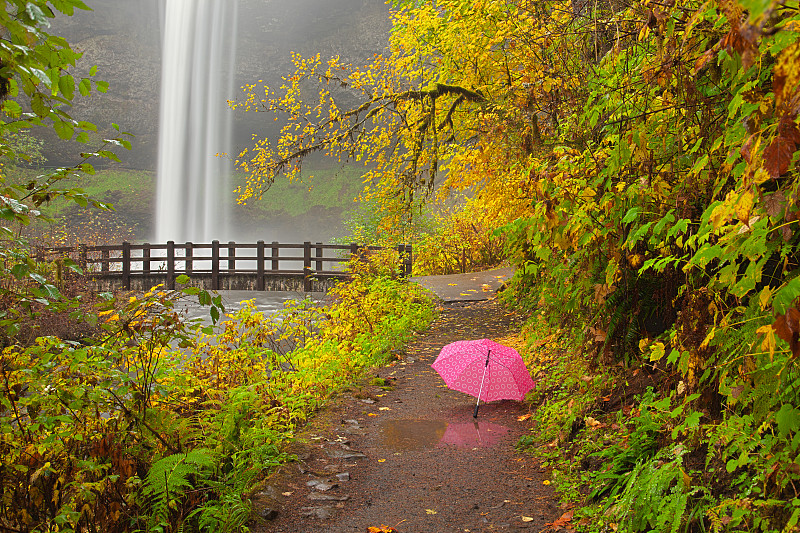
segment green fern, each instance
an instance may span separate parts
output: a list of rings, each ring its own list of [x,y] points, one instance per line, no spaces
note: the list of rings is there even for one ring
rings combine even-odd
[[[216,466],[216,459],[211,449],[199,448],[186,453],[174,454],[163,458],[152,465],[145,479],[141,492],[151,509],[151,522],[155,527],[150,526],[150,530],[159,529],[158,525],[167,523],[170,510],[176,508],[178,502],[186,493],[190,489],[201,483],[205,482]]]

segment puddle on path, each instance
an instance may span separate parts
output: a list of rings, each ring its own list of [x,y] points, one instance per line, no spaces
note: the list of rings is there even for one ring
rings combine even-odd
[[[398,451],[407,451],[433,448],[437,446],[452,446],[463,448],[490,447],[496,445],[510,429],[502,425],[487,421],[453,422],[438,420],[399,419],[401,420],[388,420],[381,423],[381,429],[383,436],[383,444],[388,448]]]

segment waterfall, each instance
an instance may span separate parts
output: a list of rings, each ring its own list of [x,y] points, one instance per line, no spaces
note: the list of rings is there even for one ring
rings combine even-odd
[[[162,15],[162,63],[155,236],[156,242],[176,241],[209,242],[213,239],[229,240],[228,217],[230,161],[217,155],[230,152],[232,112],[227,106],[227,100],[233,97],[233,89],[238,0],[164,0]]]

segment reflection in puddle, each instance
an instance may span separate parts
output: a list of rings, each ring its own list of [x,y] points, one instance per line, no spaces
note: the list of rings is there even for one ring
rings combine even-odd
[[[385,446],[398,451],[406,451],[435,447],[445,434],[448,424],[443,421],[419,420],[391,420],[383,422],[381,426]]]
[[[428,420],[402,419],[384,421],[381,426],[385,446],[398,451],[409,451],[450,445],[462,448],[489,447],[494,445],[510,430],[505,426],[486,421],[475,421],[464,423],[450,423],[440,420]]]

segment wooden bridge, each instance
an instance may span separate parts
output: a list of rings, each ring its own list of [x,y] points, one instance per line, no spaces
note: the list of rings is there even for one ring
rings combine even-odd
[[[38,248],[35,253],[39,261],[51,261],[68,256],[81,267],[93,287],[99,290],[127,289],[143,291],[162,283],[167,289],[174,289],[176,277],[186,274],[190,279],[190,285],[212,290],[299,291],[326,291],[338,281],[350,278],[344,267],[353,258],[365,259],[372,253],[383,248],[353,244],[339,245],[305,242],[301,244],[269,243],[262,241],[252,244],[214,241],[209,244],[167,242],[163,244],[134,244],[126,242],[116,245]],[[410,276],[412,263],[411,245],[400,245],[391,250],[397,260],[401,276]]]

